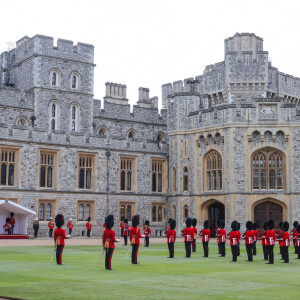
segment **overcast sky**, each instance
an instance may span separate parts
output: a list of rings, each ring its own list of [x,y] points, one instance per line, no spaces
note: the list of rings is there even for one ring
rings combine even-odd
[[[0,0],[0,20],[1,24],[0,39],[0,51],[6,51],[7,42],[15,42],[26,34],[30,37],[40,34],[66,39],[93,44],[95,48],[95,83],[94,90],[95,98],[100,99],[104,97],[106,81],[127,84],[127,96],[133,105],[138,99],[138,87],[150,87],[150,96],[158,96],[161,106],[161,85],[170,82],[202,74],[206,65],[217,63],[224,59],[224,39],[233,35],[237,32],[252,32],[264,39],[264,50],[268,50],[274,66],[285,73],[300,77],[300,24],[299,20],[300,2],[288,0],[273,1],[263,0],[246,1],[236,0],[183,1],[175,0],[112,0],[104,1],[52,0],[48,1],[40,0]]]

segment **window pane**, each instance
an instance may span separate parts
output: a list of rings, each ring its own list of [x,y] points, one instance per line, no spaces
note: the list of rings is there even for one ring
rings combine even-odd
[[[152,209],[152,221],[156,221],[156,206],[153,206]]]
[[[56,86],[57,79],[57,75],[54,71],[52,74],[52,86]]]
[[[187,191],[188,189],[188,171],[186,167],[184,170],[184,191]]]
[[[47,221],[50,220],[51,216],[51,204],[47,204],[46,209],[46,219]]]
[[[56,115],[56,105],[54,104],[52,104],[52,117],[55,117]]]
[[[72,108],[72,120],[75,120],[76,118],[76,108],[74,105]]]
[[[161,222],[162,220],[162,208],[160,205],[158,208],[158,221]]]
[[[46,171],[44,166],[41,166],[40,171],[40,187],[45,187],[45,171]]]
[[[89,216],[90,218],[90,205],[86,205],[85,208],[85,219],[87,222],[88,218]]]
[[[51,121],[51,130],[55,130],[55,121],[53,118]]]
[[[275,170],[273,169],[272,168],[269,172],[269,188],[271,189],[275,189]]]
[[[283,187],[283,174],[282,170],[277,170],[277,189],[282,189]]]
[[[84,189],[84,170],[82,169],[80,169],[79,174],[79,187],[80,189]]]
[[[79,221],[83,221],[83,206],[84,205],[80,204],[78,210],[78,219]]]
[[[158,192],[162,192],[162,175],[160,174],[158,174]]]
[[[256,168],[254,171],[253,169],[253,189],[259,189],[259,172]]]
[[[189,217],[189,209],[187,205],[185,205],[184,208],[184,215],[185,219]]]
[[[156,173],[152,173],[152,192],[156,192]]]
[[[123,170],[121,173],[121,190],[125,190],[125,173]]]
[[[75,90],[76,86],[76,82],[77,80],[76,76],[73,76],[72,79],[72,88],[74,88]]]
[[[11,186],[15,185],[14,184],[14,165],[12,164],[10,164],[9,167],[8,181],[8,185]]]
[[[267,171],[263,170],[261,172],[261,187],[262,189],[266,189],[266,172]]]
[[[127,190],[131,190],[131,172],[127,172]]]
[[[207,174],[208,186],[208,190],[212,190],[211,183],[211,173],[210,170]]]
[[[216,190],[217,183],[216,172],[217,171],[213,171],[213,190]]]
[[[127,219],[130,220],[131,220],[131,205],[128,205],[127,208]]]
[[[222,190],[222,171],[219,171],[218,174],[218,189],[221,190]]]
[[[86,171],[86,189],[91,189],[91,171],[92,170],[88,169]]]
[[[6,164],[2,164],[1,167],[1,185],[6,185],[6,172],[7,168]]]
[[[44,204],[41,204],[39,208],[39,220],[42,221],[44,220]]]
[[[125,207],[123,204],[120,208],[120,214],[121,218],[124,217],[125,219]]]
[[[47,172],[47,187],[52,187],[52,167],[48,167]]]

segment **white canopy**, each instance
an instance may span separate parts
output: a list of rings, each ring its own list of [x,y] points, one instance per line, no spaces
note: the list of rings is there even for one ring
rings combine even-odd
[[[2,230],[3,226],[6,222],[6,217],[10,217],[10,213],[13,212],[14,214],[15,221],[14,234],[27,234],[28,216],[37,214],[35,212],[31,210],[13,202],[8,200],[0,200],[0,224],[1,228],[0,233],[3,234]]]

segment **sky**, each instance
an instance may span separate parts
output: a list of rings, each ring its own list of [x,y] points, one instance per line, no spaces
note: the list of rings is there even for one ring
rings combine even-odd
[[[204,67],[224,60],[224,39],[232,36],[237,32],[252,32],[264,39],[264,50],[268,51],[273,65],[283,72],[300,78],[300,27],[299,16],[300,2],[295,0],[254,0],[250,1],[234,0],[169,0],[66,0],[53,0],[49,1],[39,0],[0,0],[0,20],[1,24],[0,39],[0,52],[6,51],[8,42],[15,42],[25,35],[31,37],[37,34],[41,34],[74,41],[87,43],[95,45],[95,63],[94,98],[102,100],[105,95],[105,81],[127,84],[127,97],[132,105],[138,100],[138,87],[146,87],[150,89],[150,97],[158,96],[161,107],[161,85],[171,82],[203,74]]]

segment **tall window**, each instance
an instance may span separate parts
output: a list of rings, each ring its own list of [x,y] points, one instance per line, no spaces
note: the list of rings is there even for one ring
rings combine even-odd
[[[134,189],[134,173],[135,159],[133,158],[125,158],[121,157],[120,162],[120,190],[123,191],[133,191]]]
[[[107,136],[107,130],[105,128],[101,127],[98,132],[99,136],[99,137],[104,138]]]
[[[59,80],[60,74],[58,70],[54,70],[50,72],[50,86],[54,87],[58,87],[59,85]]]
[[[206,171],[206,189],[210,191],[217,190],[222,190],[222,160],[221,156],[218,152],[213,150],[213,151],[209,152],[205,158],[204,165],[205,163]]]
[[[183,207],[183,221],[185,221],[185,219],[189,218],[189,207],[186,203]]]
[[[172,172],[172,191],[175,192],[176,192],[176,169],[177,168],[173,167]]]
[[[164,175],[165,165],[164,167],[165,162],[160,160],[159,161],[155,160],[153,160],[152,163],[152,174],[152,192],[164,192],[165,190],[165,186],[164,188],[165,182],[165,173]]]
[[[79,108],[78,106],[73,104],[72,106],[71,104],[71,131],[78,131],[79,127]]]
[[[55,101],[51,101],[49,107],[49,115],[50,129],[53,130],[58,130],[59,128],[59,121],[60,109],[59,104]]]
[[[40,170],[39,174],[40,178],[40,187],[45,187],[50,188],[54,187],[54,177],[55,157],[55,153],[41,152],[40,155],[40,164],[39,168]]]
[[[90,216],[93,221],[94,216],[93,213],[94,209],[94,205],[95,201],[91,201],[82,200],[78,201],[77,202],[77,221],[87,221],[87,220]]]
[[[79,75],[77,74],[72,73],[71,76],[71,88],[77,90],[78,90],[79,86]]]
[[[81,154],[79,156],[79,173],[78,175],[79,181],[78,183],[79,189],[92,189],[92,180],[93,172],[94,156]]]
[[[263,189],[285,189],[285,161],[283,153],[275,149],[267,147],[259,150],[255,152],[252,156],[252,188],[260,190]]]
[[[183,191],[188,191],[189,187],[189,172],[187,167],[184,167],[183,172]]]
[[[120,221],[122,217],[129,219],[127,220],[130,221],[131,221],[132,217],[134,213],[135,205],[135,203],[120,202],[119,207],[119,215]]]
[[[44,200],[38,200],[38,219],[41,221],[49,221],[51,217],[54,218],[55,214],[55,212],[56,200],[46,200],[42,199]]]
[[[0,149],[0,163],[1,167],[0,182],[2,186],[13,186],[15,185],[16,167],[17,156],[17,152],[16,150],[4,149]]]
[[[157,203],[159,204],[152,204],[151,214],[151,218],[152,222],[164,222],[165,220],[165,204]]]

